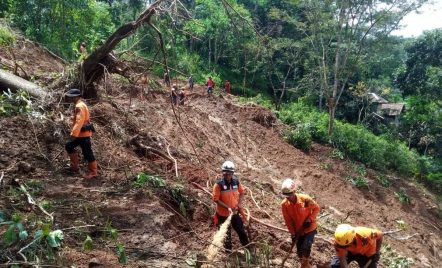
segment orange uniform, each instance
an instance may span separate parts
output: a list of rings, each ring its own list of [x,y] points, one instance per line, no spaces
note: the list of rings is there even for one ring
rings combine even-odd
[[[346,248],[342,248],[336,247],[337,256],[341,257],[345,256],[346,250],[354,254],[358,254],[363,255],[370,257],[376,253],[376,241],[380,239],[382,235],[381,231],[364,227],[355,227],[356,236],[355,237],[355,242]]]
[[[317,225],[316,218],[319,213],[320,209],[316,202],[308,195],[300,194],[296,194],[297,200],[295,204],[291,202],[286,198],[281,202],[283,215],[286,225],[289,230],[290,234],[296,234],[302,227],[305,220],[309,218],[311,220],[311,224],[309,228],[305,228],[299,235],[303,236],[303,235],[312,231],[316,229]]]
[[[223,86],[225,86],[225,90],[229,93],[231,92],[231,87],[229,82],[228,81],[224,83],[226,84]]]
[[[92,131],[89,131],[81,132],[81,129],[83,125],[90,122],[90,118],[89,111],[86,105],[82,100],[78,100],[75,104],[75,107],[73,121],[73,128],[71,134],[71,136],[80,138],[83,137],[91,137],[92,135]]]
[[[230,184],[226,184],[225,179],[223,178],[217,181],[218,182],[214,185],[213,192],[213,201],[217,202],[219,200],[226,204],[229,208],[234,209],[238,205],[239,201],[239,194],[244,194],[245,192],[238,178],[233,177]],[[217,213],[222,216],[227,217],[229,216],[229,210],[224,207],[218,204],[217,205]]]

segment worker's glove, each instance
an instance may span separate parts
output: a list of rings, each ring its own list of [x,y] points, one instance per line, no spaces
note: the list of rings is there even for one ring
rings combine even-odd
[[[292,243],[295,243],[297,238],[297,237],[296,233],[295,233],[291,235]]]
[[[376,263],[380,260],[380,254],[374,254],[372,258],[372,260],[375,264]]]
[[[303,224],[303,227],[306,229],[310,227],[311,225],[311,221],[307,221],[309,222],[305,221]]]

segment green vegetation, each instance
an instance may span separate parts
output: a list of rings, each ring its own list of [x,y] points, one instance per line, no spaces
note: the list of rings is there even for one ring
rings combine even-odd
[[[349,182],[350,182],[354,185],[359,188],[368,188],[368,184],[364,177],[356,176],[346,176],[344,179]]]
[[[407,204],[410,204],[410,201],[407,193],[405,189],[401,187],[400,188],[398,192],[395,192],[396,197],[398,198],[399,202]]]
[[[16,41],[16,37],[15,35],[10,28],[0,23],[0,46],[8,46],[10,47],[14,45]]]
[[[146,174],[142,172],[138,174],[137,177],[136,181],[134,182],[134,186],[138,187],[142,187],[141,188],[147,185],[149,186],[156,187],[165,186],[166,184],[165,180],[162,178],[158,176],[152,175],[146,175]]]
[[[386,244],[382,246],[381,251],[382,264],[390,268],[409,268],[413,267],[414,261],[412,258],[408,258],[401,255],[390,246],[392,245]]]
[[[382,185],[387,187],[392,185],[392,181],[385,175],[377,175],[376,178]]]
[[[2,235],[2,239],[0,245],[1,250],[12,247],[15,247],[19,244],[15,243],[18,241],[26,243],[24,247],[18,248],[20,253],[26,256],[27,260],[32,261],[36,260],[37,258],[51,261],[54,260],[54,249],[61,247],[64,236],[63,232],[59,230],[50,231],[50,224],[41,222],[37,222],[37,230],[31,237],[23,224],[21,215],[17,214],[12,215],[10,221],[5,221],[6,215],[0,210],[0,225],[8,225],[6,232]]]
[[[16,93],[12,93],[9,89],[8,92],[4,92],[0,97],[0,116],[9,116],[24,113],[30,111],[32,102],[29,96],[26,92],[19,91]]]

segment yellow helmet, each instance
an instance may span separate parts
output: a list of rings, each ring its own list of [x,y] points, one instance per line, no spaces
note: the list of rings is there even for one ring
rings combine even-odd
[[[346,246],[353,242],[354,239],[356,235],[355,229],[350,225],[348,224],[341,224],[336,228],[335,235],[335,243],[339,245],[340,246]]]

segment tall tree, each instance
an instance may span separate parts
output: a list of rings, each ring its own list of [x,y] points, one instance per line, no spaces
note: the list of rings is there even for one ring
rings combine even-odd
[[[306,0],[304,4],[307,20],[305,24],[300,23],[300,27],[304,27],[304,32],[314,48],[319,59],[318,62],[322,69],[321,79],[327,99],[329,110],[329,135],[333,132],[335,113],[340,98],[347,86],[348,79],[354,74],[357,65],[369,47],[381,41],[393,31],[398,28],[398,24],[404,16],[419,7],[429,0],[312,0]],[[333,35],[323,30],[326,25],[333,25]]]

